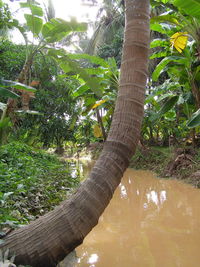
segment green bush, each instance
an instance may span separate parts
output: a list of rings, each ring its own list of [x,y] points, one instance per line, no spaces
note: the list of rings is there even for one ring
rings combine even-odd
[[[18,225],[27,223],[50,210],[61,201],[66,198],[68,193],[72,191],[72,189],[78,185],[78,181],[70,176],[66,163],[60,161],[55,155],[51,155],[43,151],[35,149],[25,144],[17,142],[13,142],[11,143],[0,147],[0,226],[1,232],[15,227]],[[5,233],[1,233],[2,236]]]

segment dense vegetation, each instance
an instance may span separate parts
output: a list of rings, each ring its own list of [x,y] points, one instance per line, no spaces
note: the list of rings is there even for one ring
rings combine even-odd
[[[1,210],[0,217],[0,221],[1,235],[20,224],[24,224],[34,219],[52,209],[56,205],[66,198],[69,193],[78,185],[78,179],[72,178],[67,163],[62,162],[55,156],[33,148],[25,144],[18,142],[12,142],[6,145],[5,145],[0,148],[0,171],[1,169],[0,178],[0,186],[1,190],[0,195],[0,206]]]
[[[63,154],[65,150],[71,156],[75,151],[78,156],[84,147],[90,147],[95,143],[98,149],[105,140],[109,130],[113,114],[119,84],[119,80],[124,27],[124,1],[104,1],[99,10],[97,21],[93,23],[94,33],[90,40],[86,33],[87,27],[86,23],[79,23],[75,20],[67,21],[55,18],[51,1],[49,1],[49,7],[44,10],[40,4],[34,1],[20,1],[21,11],[26,16],[24,24],[14,18],[7,4],[0,0],[0,108],[1,112],[0,125],[0,202],[1,208],[0,219],[1,235],[18,225],[26,223],[51,209],[66,197],[66,192],[77,186],[78,181],[70,177],[69,171],[65,164],[59,161],[57,157],[46,153],[39,149],[53,148],[57,154]],[[139,151],[133,159],[132,164],[137,167],[157,170],[161,176],[180,176],[185,179],[192,173],[198,173],[200,124],[200,2],[190,0],[184,1],[178,0],[151,0],[151,45],[148,82],[146,92],[145,111],[141,134]],[[13,43],[9,38],[9,29],[18,29],[24,38],[24,44]],[[72,54],[69,47],[73,42],[73,37],[79,41]],[[194,185],[199,186],[200,174],[195,177]],[[90,1],[94,4],[99,1]]]
[[[25,13],[29,10],[31,14],[25,15],[27,25],[22,25],[12,17],[7,6],[2,1],[2,30],[17,27],[25,38],[26,44],[22,45],[14,44],[2,34],[0,46],[1,52],[0,56],[1,94],[2,102],[1,107],[3,111],[1,123],[1,143],[7,142],[6,136],[10,135],[10,140],[19,138],[30,144],[38,144],[44,147],[56,147],[62,151],[62,147],[68,142],[84,145],[92,142],[105,140],[111,121],[117,92],[124,23],[124,9],[123,2],[109,2],[105,2],[94,25],[96,29],[91,40],[85,39],[86,24],[74,22],[66,22],[50,17],[51,21],[44,22],[43,18],[45,11],[35,3],[30,5],[20,4]],[[152,1],[151,26],[152,33],[151,50],[149,69],[149,80],[146,93],[145,114],[141,136],[141,143],[152,145],[181,145],[188,138],[194,145],[198,145],[200,96],[199,91],[200,78],[199,73],[199,14],[189,7],[190,1],[183,5],[180,1],[163,1]],[[72,54],[60,47],[65,47],[72,43],[68,28],[69,26],[79,41],[82,35],[86,43],[80,42],[80,48]],[[32,33],[35,41],[28,40],[26,35]],[[7,97],[14,99],[6,106]],[[25,86],[10,82],[17,80]],[[32,26],[38,21],[37,29]],[[15,92],[10,91],[11,86],[15,88]],[[100,15],[103,9],[106,15]],[[60,44],[59,48],[55,48],[55,44]],[[52,30],[48,33],[46,32],[48,28]],[[41,40],[38,46],[36,40]],[[15,111],[10,113],[14,106]],[[86,51],[92,55],[85,54]],[[29,20],[31,15],[33,20]]]

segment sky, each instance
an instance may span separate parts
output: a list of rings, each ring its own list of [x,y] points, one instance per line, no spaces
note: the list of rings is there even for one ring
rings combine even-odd
[[[83,5],[81,0],[52,0],[56,11],[56,16],[64,19],[68,19],[71,16],[77,17],[78,21],[83,22],[81,21],[95,20],[96,15],[97,11],[97,8],[93,6],[94,7],[90,7],[87,5]],[[42,0],[47,3],[48,1],[46,0]]]
[[[95,21],[96,16],[98,11],[98,7],[96,6],[92,6],[84,5],[81,0],[51,0],[53,1],[54,9],[55,7],[56,16],[63,19],[68,20],[72,17],[76,17],[79,22],[88,22]],[[19,1],[10,2],[9,0],[4,0],[4,2],[8,3],[9,7],[11,11],[20,22],[25,22],[22,11],[20,10]],[[17,43],[22,43],[24,38],[20,36],[20,35],[17,31],[17,30],[12,33],[12,40]],[[36,1],[40,3],[43,8],[45,2],[47,5],[48,0],[38,0]],[[92,32],[91,28],[89,28],[89,30],[88,35],[91,36]],[[99,0],[99,5],[101,2],[101,0]]]

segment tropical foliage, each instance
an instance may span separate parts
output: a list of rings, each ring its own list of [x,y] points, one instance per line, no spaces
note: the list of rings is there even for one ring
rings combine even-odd
[[[90,39],[87,34],[87,24],[78,22],[73,17],[69,22],[55,16],[55,11],[51,1],[46,9],[35,0],[19,1],[21,13],[24,17],[24,24],[14,18],[7,4],[0,0],[0,182],[0,203],[1,207],[0,220],[1,235],[3,236],[7,230],[26,223],[49,210],[65,198],[66,192],[71,191],[72,187],[76,187],[79,181],[70,177],[68,168],[55,157],[38,149],[52,149],[59,154],[63,154],[66,150],[76,148],[77,156],[83,147],[90,147],[93,142],[99,147],[106,140],[110,127],[114,111],[115,103],[119,87],[121,58],[124,28],[124,1],[103,0],[93,27],[94,31],[93,35]],[[200,129],[200,2],[196,0],[151,0],[151,33],[149,73],[146,94],[144,116],[140,140],[140,145],[144,148],[149,145],[154,146],[199,146]],[[9,30],[15,28],[24,38],[24,44],[16,44],[9,39]],[[77,48],[73,52],[69,50],[75,38]],[[144,160],[143,155],[139,154],[138,158]],[[156,159],[152,156],[152,163]]]
[[[0,177],[1,177],[0,182],[1,189],[0,196],[0,207],[1,211],[0,216],[0,229],[1,237],[8,229],[15,228],[19,225],[24,224],[36,218],[38,214],[42,214],[51,209],[66,197],[66,192],[70,193],[72,189],[78,185],[78,180],[70,177],[69,170],[66,164],[61,163],[54,155],[51,155],[33,148],[20,142],[13,142],[0,148],[0,168],[1,172]]]
[[[86,25],[78,23],[73,19],[69,22],[55,18],[52,2],[47,10],[51,13],[46,13],[38,3],[30,1],[20,3],[27,24],[22,25],[12,17],[7,6],[2,3],[2,14],[7,13],[7,19],[1,24],[18,28],[25,40],[25,45],[17,45],[5,39],[1,43],[1,52],[0,73],[2,81],[2,85],[0,93],[2,97],[2,110],[7,110],[6,99],[11,98],[18,102],[15,114],[18,123],[13,122],[13,116],[9,116],[11,120],[6,118],[2,123],[2,129],[6,128],[6,136],[10,132],[14,138],[20,138],[31,144],[40,144],[45,147],[53,146],[62,148],[66,141],[90,143],[96,140],[105,140],[111,122],[118,86],[119,70],[124,22],[124,9],[123,2],[110,2],[104,1],[95,26],[95,32],[86,50],[100,55],[100,57],[83,53],[68,53],[63,48],[54,46],[72,32],[86,30]],[[200,101],[199,84],[199,55],[200,51],[199,22],[199,16],[197,10],[199,3],[195,1],[195,9],[192,1],[160,1],[152,1],[152,9],[151,26],[152,34],[150,64],[150,75],[147,91],[145,114],[142,135],[144,141],[167,143],[170,134],[178,138],[189,138],[194,127],[198,135]],[[36,88],[37,92],[29,92],[27,86],[20,88],[8,83],[4,80],[17,81]],[[33,37],[31,43],[27,33],[31,33]],[[3,141],[6,142],[5,134],[1,133]],[[24,108],[26,112],[16,113]],[[21,94],[22,104],[18,101]],[[45,22],[44,17],[50,19]],[[176,127],[172,127],[175,123]]]

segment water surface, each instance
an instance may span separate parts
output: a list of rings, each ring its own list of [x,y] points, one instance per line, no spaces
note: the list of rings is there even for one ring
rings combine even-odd
[[[85,239],[83,244],[76,249],[77,255],[79,258],[76,267],[200,267],[200,190],[194,188],[178,181],[158,179],[150,172],[146,171],[135,171],[129,168],[125,174],[110,203],[103,214],[100,218],[99,223],[89,234]]]

